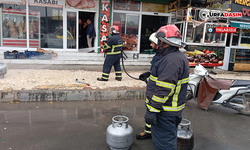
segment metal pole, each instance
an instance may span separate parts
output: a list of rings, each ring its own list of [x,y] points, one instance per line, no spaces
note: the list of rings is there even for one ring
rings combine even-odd
[[[48,34],[48,20],[47,11],[47,7],[45,7],[45,11],[46,17],[45,16],[46,20],[46,34]]]

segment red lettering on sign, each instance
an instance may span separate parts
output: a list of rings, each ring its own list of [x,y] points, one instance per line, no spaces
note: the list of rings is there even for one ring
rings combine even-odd
[[[243,10],[242,8],[242,14],[245,16],[250,16],[250,9],[248,9],[244,8]]]
[[[215,27],[215,32],[218,33],[236,33],[236,27]]]

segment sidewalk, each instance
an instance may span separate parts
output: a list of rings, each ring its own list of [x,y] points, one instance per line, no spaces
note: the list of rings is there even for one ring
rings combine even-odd
[[[4,59],[4,55],[0,53],[0,62],[2,62],[8,64],[50,64],[50,65],[54,64],[59,65],[57,64],[66,65],[72,64],[97,65],[102,65],[105,59],[103,53],[90,53],[72,52],[58,52],[57,51],[58,55],[57,57],[52,57],[52,59],[50,60],[29,59]],[[151,61],[154,54],[140,54],[138,59],[134,59],[133,56],[133,54],[126,54],[128,57],[124,62],[125,65],[141,66],[150,65],[150,61]]]
[[[132,79],[123,72],[123,77],[122,81],[115,81],[115,74],[113,71],[110,73],[109,82],[97,81],[97,77],[101,77],[101,70],[90,71],[84,70],[72,70],[66,65],[65,71],[62,67],[60,70],[40,69],[34,69],[35,65],[30,65],[34,68],[25,69],[18,69],[16,68],[12,69],[7,63],[8,67],[8,71],[4,78],[0,80],[0,94],[1,92],[0,102],[5,102],[34,101],[55,101],[78,100],[82,101],[89,100],[115,100],[119,99],[123,100],[130,99],[144,99],[145,97],[146,84],[142,81]],[[216,71],[220,74],[216,75],[210,75],[216,78],[235,79],[239,79],[250,80],[249,73],[240,73],[220,72]],[[127,70],[132,76],[137,78],[140,74],[144,72],[143,70],[139,70],[131,71],[128,68]],[[90,86],[80,83],[76,82],[76,79],[81,82],[85,82],[90,84]],[[22,65],[16,65],[21,68],[22,68]]]
[[[72,60],[73,64],[67,63],[73,59],[73,53],[68,55],[61,53],[62,57],[54,58],[54,60],[9,60],[0,58],[0,62],[3,62],[7,64],[8,70],[7,74],[0,81],[0,102],[36,101],[55,101],[78,100],[82,101],[85,100],[95,100],[138,99],[144,99],[145,97],[146,84],[142,81],[132,79],[126,75],[123,69],[123,77],[122,81],[116,81],[114,70],[110,73],[109,81],[105,82],[97,81],[97,78],[102,76],[102,66],[104,59],[103,57],[93,57],[100,54],[88,54],[90,57],[82,56],[75,56],[74,58],[79,60]],[[145,56],[138,59],[129,58],[125,63],[125,68],[132,76],[137,78],[142,73],[149,70],[151,58],[145,57],[149,55],[143,55]],[[224,71],[219,69],[209,68],[209,70],[213,70],[219,74],[217,75],[210,75],[216,78],[235,79],[239,79],[250,80],[249,72],[236,72]],[[90,86],[76,82],[76,79],[81,82],[85,82],[90,84]],[[191,68],[189,72],[193,73],[193,68]],[[90,62],[94,64],[84,63],[82,62]],[[65,62],[61,64],[58,62]],[[97,60],[91,60],[95,58]]]

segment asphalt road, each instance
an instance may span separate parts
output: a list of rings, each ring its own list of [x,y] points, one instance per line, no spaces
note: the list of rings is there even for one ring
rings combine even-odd
[[[86,101],[52,102],[54,103],[44,102],[12,103],[0,103],[0,149],[3,150],[85,150],[109,150],[105,135],[107,127],[111,124],[111,118],[116,115],[121,114],[125,115],[130,118],[129,123],[134,128],[134,135],[139,132],[143,131],[144,123],[144,112],[145,114],[144,100],[128,100],[124,101],[121,100],[117,101]],[[197,106],[196,102],[192,100],[186,104],[186,107],[183,113],[183,117],[191,121],[192,123],[191,127],[195,135],[195,145],[194,150],[248,150],[250,146],[250,116],[246,116],[239,114],[235,111],[230,109],[217,106],[213,106],[207,111],[202,110]],[[151,139],[145,140],[136,140],[135,138],[130,150],[154,150]]]

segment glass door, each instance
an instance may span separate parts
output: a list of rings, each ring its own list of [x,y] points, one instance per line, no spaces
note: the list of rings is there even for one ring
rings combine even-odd
[[[151,54],[154,52],[150,46],[151,42],[149,40],[150,35],[155,32],[162,26],[167,25],[168,21],[168,17],[166,16],[156,16],[146,15],[142,15],[141,33],[140,53]]]
[[[77,34],[76,35],[77,22],[76,24],[77,20],[76,21],[77,17],[77,12],[67,12],[67,49],[76,49],[76,44]]]

